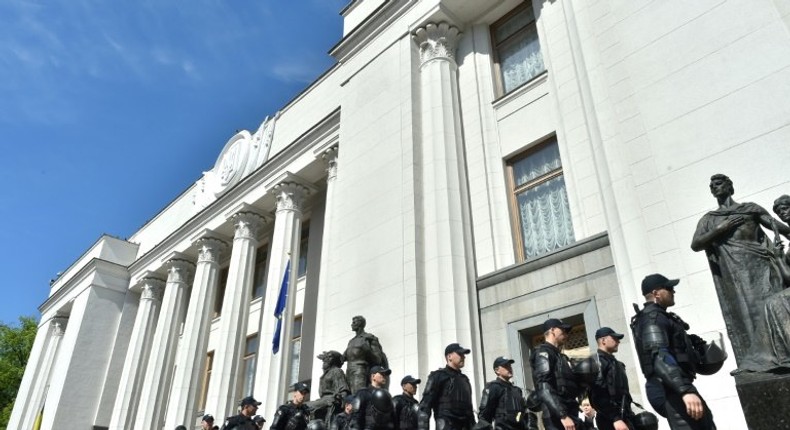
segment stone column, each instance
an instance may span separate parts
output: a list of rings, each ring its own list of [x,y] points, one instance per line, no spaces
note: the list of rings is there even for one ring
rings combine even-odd
[[[328,273],[331,266],[330,239],[332,232],[332,218],[335,183],[337,178],[338,158],[338,147],[336,143],[321,154],[322,159],[326,162],[327,182],[323,227],[323,239],[321,247],[321,255],[316,308],[314,346],[313,352],[321,353],[326,349],[324,343],[324,313],[326,309],[327,295],[327,283]],[[319,381],[323,371],[321,366],[313,366],[312,381]]]
[[[260,345],[258,355],[258,368],[256,373],[255,390],[256,399],[263,402],[263,413],[272,417],[278,405],[284,402],[287,391],[291,351],[290,344],[296,295],[296,277],[299,255],[302,209],[305,197],[312,189],[296,181],[285,180],[272,187],[271,191],[277,199],[277,205],[267,281],[267,291],[264,312],[262,312]],[[283,314],[279,354],[272,355],[272,343],[276,320],[274,316],[274,312],[287,264],[291,260],[286,310]]]
[[[166,282],[153,276],[144,276],[140,282],[142,290],[134,325],[119,384],[119,390],[115,402],[110,422],[110,429],[124,430],[133,428],[137,410],[140,399],[140,395],[151,348],[156,323],[159,313],[163,288]]]
[[[472,334],[479,327],[475,320],[477,313],[473,255],[471,237],[471,223],[461,126],[457,66],[455,59],[457,44],[461,35],[457,27],[444,23],[429,23],[414,32],[413,39],[419,49],[419,103],[418,118],[420,134],[415,151],[418,161],[416,193],[420,198],[418,207],[417,250],[418,296],[422,294],[420,340],[420,351],[432,351],[452,342],[458,342],[473,349],[473,354],[480,354],[478,343]],[[430,365],[424,352],[420,358],[421,372],[427,375]],[[472,381],[478,380],[480,375],[473,375]],[[476,368],[468,364],[468,370]]]
[[[52,368],[59,346],[64,334],[67,321],[66,317],[55,317],[45,326],[48,333],[48,337],[38,368],[38,376],[30,388],[30,396],[23,415],[20,417],[20,421],[14,423],[13,416],[9,423],[8,428],[32,428],[35,420],[44,403],[49,383]]]
[[[235,415],[236,398],[240,376],[241,362],[246,344],[246,336],[255,266],[255,259],[260,228],[265,224],[264,217],[248,208],[244,208],[230,217],[235,227],[228,278],[224,297],[222,315],[219,322],[219,340],[214,353],[212,376],[209,386],[206,411],[220,417]],[[244,397],[253,393],[243,393]]]
[[[227,242],[214,236],[211,232],[207,232],[195,242],[198,252],[198,257],[193,285],[186,313],[179,352],[176,358],[176,366],[167,409],[166,428],[174,428],[179,425],[191,425],[196,418],[198,397],[206,359],[209,332],[215,295],[219,276],[221,253],[227,249]]]
[[[163,428],[163,414],[170,388],[180,329],[186,310],[189,285],[189,280],[196,266],[182,254],[174,253],[166,261],[165,265],[168,274],[167,282],[162,295],[161,310],[153,335],[151,346],[146,365],[140,369],[145,369],[138,398],[138,404],[134,426],[125,427],[146,430]]]

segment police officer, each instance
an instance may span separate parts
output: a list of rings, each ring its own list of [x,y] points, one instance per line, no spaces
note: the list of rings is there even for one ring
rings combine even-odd
[[[473,410],[471,385],[468,378],[461,371],[465,363],[465,356],[470,353],[469,349],[464,348],[457,343],[451,343],[445,349],[446,366],[430,373],[427,380],[419,406],[418,425],[418,430],[429,430],[431,413],[434,412],[437,430],[469,430],[476,424]]]
[[[578,418],[579,404],[577,400],[581,390],[575,379],[568,357],[561,353],[561,348],[567,341],[571,326],[558,319],[551,318],[545,321],[543,326],[545,342],[535,348],[530,356],[530,360],[536,393],[542,404],[543,418],[543,423],[546,430],[582,430],[582,421]]]
[[[310,390],[308,385],[300,382],[295,384],[294,383],[292,400],[280,406],[274,416],[270,429],[275,430],[305,430],[309,421],[310,410],[305,403],[305,399],[309,394]]]
[[[687,333],[689,326],[674,314],[665,310],[674,305],[675,286],[680,282],[676,279],[671,280],[660,274],[653,274],[645,277],[641,287],[646,302],[643,309],[634,316],[631,325],[642,371],[647,380],[646,387],[647,396],[654,409],[668,420],[671,429],[711,430],[716,428],[711,412],[692,383],[696,376],[695,366],[700,360],[694,345],[702,340]]]
[[[256,401],[252,396],[241,399],[240,406],[240,414],[226,418],[225,422],[222,428],[224,430],[256,430],[258,429],[257,425],[253,422],[252,418],[256,413],[261,402]]]
[[[365,388],[359,390],[355,393],[354,410],[352,414],[350,428],[353,430],[391,430],[395,428],[395,418],[392,398],[386,388],[388,376],[391,374],[391,369],[376,365],[370,368],[369,385]]]
[[[630,407],[632,399],[628,389],[628,382],[624,364],[616,359],[613,354],[618,351],[619,345],[624,336],[608,327],[602,327],[596,331],[595,335],[598,348],[597,353],[600,371],[590,390],[590,401],[592,406],[596,411],[595,419],[599,430],[629,430],[633,413]]]
[[[494,360],[493,369],[498,378],[486,384],[479,407],[479,420],[476,428],[481,429],[485,428],[490,429],[493,423],[493,428],[497,430],[538,430],[537,417],[527,409],[527,401],[524,397],[522,390],[509,382],[513,376],[512,366],[514,360],[503,357],[498,357]]]
[[[403,393],[393,397],[393,402],[395,410],[396,423],[398,430],[417,430],[418,424],[418,415],[419,403],[415,398],[417,387],[422,381],[410,375],[406,375],[401,381]]]
[[[344,398],[343,411],[335,415],[335,416],[331,423],[330,430],[349,430],[351,417],[353,410],[353,406],[355,399],[354,395],[349,395]]]

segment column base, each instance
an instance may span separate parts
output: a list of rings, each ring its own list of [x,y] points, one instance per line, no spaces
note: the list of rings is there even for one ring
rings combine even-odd
[[[790,416],[784,412],[790,403],[790,374],[777,374],[750,373],[735,376],[736,387],[749,430],[767,430],[790,428]]]

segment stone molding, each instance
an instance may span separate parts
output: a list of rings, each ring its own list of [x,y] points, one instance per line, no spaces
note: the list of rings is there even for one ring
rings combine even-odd
[[[276,208],[276,213],[291,211],[300,214],[304,206],[305,200],[311,190],[307,187],[297,182],[289,181],[283,181],[273,186],[271,191],[274,195],[277,201]]]
[[[201,237],[194,242],[198,249],[198,263],[204,262],[213,263],[219,263],[221,258],[221,254],[228,248],[228,244],[223,240],[213,237]]]
[[[58,317],[51,319],[50,324],[53,336],[63,336],[65,332],[66,326],[68,319],[64,317]]]
[[[446,60],[456,65],[455,59],[458,42],[462,34],[458,28],[446,22],[437,23],[429,23],[422,27],[416,29],[413,34],[412,38],[419,48],[421,67],[431,60]]]
[[[164,289],[165,281],[161,279],[152,277],[146,277],[141,280],[142,287],[141,300],[150,300],[160,302],[162,298],[162,294]]]
[[[254,212],[245,211],[243,212],[238,212],[230,217],[234,224],[235,233],[234,234],[234,239],[243,239],[256,240],[262,227],[266,224],[266,219],[261,215]]]

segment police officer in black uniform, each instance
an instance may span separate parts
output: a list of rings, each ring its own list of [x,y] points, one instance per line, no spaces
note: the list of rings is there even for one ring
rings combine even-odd
[[[479,407],[479,420],[476,429],[488,429],[493,428],[497,430],[538,430],[537,417],[527,409],[527,401],[524,396],[522,389],[512,384],[511,379],[513,375],[512,364],[516,361],[503,357],[498,357],[494,360],[493,369],[498,378],[486,384]]]
[[[254,399],[253,397],[249,396],[241,400],[240,405],[240,414],[226,418],[225,422],[222,428],[224,430],[257,430],[258,428],[252,419],[261,403]]]
[[[537,396],[542,403],[543,423],[546,430],[582,430],[582,422],[578,417],[579,405],[577,398],[581,392],[567,356],[561,353],[561,348],[567,341],[571,326],[558,319],[552,319],[545,320],[543,326],[545,342],[534,349],[530,357],[533,377]]]
[[[393,402],[395,410],[396,423],[398,430],[417,430],[418,424],[418,415],[419,403],[415,397],[417,391],[417,387],[422,381],[410,375],[406,375],[401,381],[403,393],[393,397]]]
[[[654,409],[668,420],[671,429],[709,430],[716,429],[711,412],[693,384],[696,374],[695,367],[701,360],[697,348],[703,341],[698,337],[687,333],[689,326],[676,315],[665,310],[674,305],[674,288],[680,281],[676,279],[671,280],[660,274],[653,274],[646,276],[642,282],[642,292],[646,301],[644,308],[635,315],[631,325],[642,371],[646,379],[646,391],[649,400]]]
[[[388,377],[391,373],[391,369],[376,365],[370,368],[369,385],[365,388],[358,390],[355,394],[354,406],[349,427],[353,430],[391,430],[395,428],[395,417],[392,397],[389,393],[386,388]]]
[[[628,386],[628,381],[624,364],[616,359],[613,354],[618,351],[619,345],[624,336],[608,327],[602,327],[596,331],[595,335],[598,347],[597,353],[600,370],[595,381],[590,388],[590,401],[592,406],[596,411],[595,421],[599,430],[629,430],[633,413],[630,406],[632,401]]]
[[[353,410],[353,406],[355,399],[354,395],[349,395],[344,398],[343,411],[335,415],[330,426],[330,430],[350,430],[350,422]]]
[[[305,403],[305,399],[309,394],[310,390],[308,385],[300,382],[293,385],[293,395],[292,400],[280,406],[274,416],[270,429],[275,430],[305,430],[309,421],[310,410]]]
[[[469,349],[464,348],[457,343],[452,343],[445,348],[446,367],[431,372],[427,380],[419,406],[418,425],[418,430],[429,430],[431,413],[435,414],[436,430],[471,430],[475,424],[471,385],[468,378],[461,371],[465,363],[465,356],[470,353]]]

